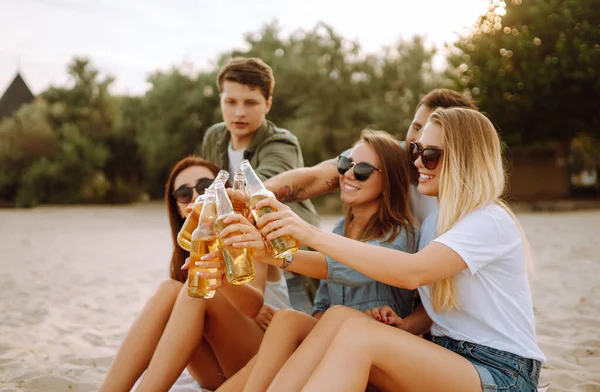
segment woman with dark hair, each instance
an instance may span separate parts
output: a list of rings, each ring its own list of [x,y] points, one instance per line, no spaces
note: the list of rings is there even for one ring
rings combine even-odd
[[[365,130],[348,156],[340,155],[337,166],[341,192],[340,197],[346,208],[345,217],[339,220],[333,230],[336,234],[355,241],[393,250],[411,252],[416,250],[418,234],[415,230],[409,204],[409,190],[410,180],[407,153],[393,137],[382,131]],[[265,253],[261,235],[255,228],[232,224],[222,232],[223,237],[238,231],[244,234],[225,240],[226,244],[231,242],[234,247],[255,248],[255,259],[261,263],[280,266],[300,274],[324,280],[327,284],[324,294],[330,307],[341,305],[363,312],[379,307],[388,306],[403,317],[408,316],[413,309],[414,291],[396,288],[366,276],[321,253],[313,251],[297,251],[292,264],[285,263]],[[280,380],[276,379],[277,372],[283,371],[299,346],[320,322],[317,318],[294,310],[284,310],[276,314],[266,333],[257,356],[237,374],[221,387],[219,391],[243,390],[249,392],[270,390],[287,391],[291,389],[279,387]],[[299,364],[292,369],[296,373],[302,373],[306,364]],[[286,206],[272,199],[277,210],[287,210]]]
[[[283,274],[276,268],[266,268],[262,265],[256,265],[256,278],[252,283],[241,286],[224,285],[218,288],[215,297],[207,300],[188,296],[186,284],[187,270],[181,270],[189,254],[177,245],[177,235],[190,210],[190,205],[213,181],[220,168],[198,157],[190,156],[175,165],[165,187],[165,200],[169,217],[173,247],[170,268],[170,278],[163,281],[135,320],[119,349],[100,391],[130,391],[140,376],[146,370],[137,390],[168,390],[186,367],[191,375],[205,388],[215,389],[229,376],[238,371],[257,351],[264,333],[265,313],[271,312],[273,308],[290,306]],[[272,308],[262,305],[265,300]],[[259,320],[259,311],[264,317]]]

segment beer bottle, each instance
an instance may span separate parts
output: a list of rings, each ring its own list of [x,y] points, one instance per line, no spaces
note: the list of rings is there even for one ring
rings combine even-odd
[[[192,297],[205,298],[213,298],[215,294],[215,290],[207,290],[208,285],[217,285],[217,279],[205,279],[198,274],[202,271],[202,268],[196,266],[195,262],[200,260],[201,257],[218,249],[218,244],[216,235],[215,224],[217,216],[215,191],[209,187],[205,192],[203,207],[200,214],[198,227],[192,232],[191,241],[190,262],[188,270],[188,295]]]
[[[222,221],[234,213],[233,207],[228,197],[223,183],[220,182],[215,184],[217,211],[217,219],[215,225],[217,233],[217,237],[224,261],[227,281],[233,285],[240,285],[251,282],[255,277],[255,270],[253,262],[246,255],[246,249],[236,248],[229,246],[223,246],[224,239],[220,236],[221,231],[227,226]],[[231,235],[238,235],[238,232]]]
[[[198,225],[200,213],[201,212],[204,200],[204,195],[199,195],[194,202],[192,210],[184,222],[177,236],[177,242],[181,248],[187,251],[190,251],[191,245],[191,236],[193,231]],[[224,183],[229,179],[229,174],[226,170],[221,170],[209,188],[213,187],[216,181],[221,181]]]
[[[256,221],[257,220],[264,215],[272,211],[272,209],[268,207],[262,208],[259,210],[252,209],[259,201],[269,197],[274,197],[273,193],[267,189],[252,168],[248,160],[241,161],[240,167],[246,178],[246,185],[247,189],[250,194],[250,207]],[[298,242],[290,236],[286,235],[269,241],[269,246],[273,253],[274,257],[282,259],[294,254],[298,249]]]
[[[246,189],[246,179],[244,173],[240,171],[235,173],[233,185],[231,201],[235,213],[245,215],[243,216],[248,217],[249,209],[248,200],[249,198]]]

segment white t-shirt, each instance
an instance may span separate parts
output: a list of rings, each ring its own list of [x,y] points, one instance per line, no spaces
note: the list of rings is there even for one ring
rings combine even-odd
[[[431,332],[433,336],[446,336],[456,340],[463,340],[483,345],[544,362],[545,358],[537,343],[532,301],[527,274],[524,246],[517,224],[507,211],[493,202],[469,214],[458,222],[448,231],[433,241],[441,243],[455,251],[469,267],[455,275],[455,287],[461,307],[435,314],[432,308],[429,287],[423,286],[418,288],[421,299],[428,314],[433,321]]]
[[[269,306],[276,310],[288,308],[292,308],[290,301],[288,288],[286,278],[282,272],[278,281],[267,281],[265,286],[264,297],[264,303]]]
[[[228,145],[228,157],[229,163],[228,168],[230,175],[232,179],[235,174],[240,168],[241,163],[244,159],[244,155],[245,149],[235,150],[232,149],[231,140]]]

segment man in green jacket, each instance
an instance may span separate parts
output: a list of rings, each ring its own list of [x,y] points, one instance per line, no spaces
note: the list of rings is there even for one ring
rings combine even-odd
[[[216,165],[229,171],[232,177],[238,169],[242,160],[248,159],[259,177],[264,181],[285,171],[304,166],[301,149],[296,136],[287,130],[280,128],[265,118],[272,105],[272,97],[275,81],[271,67],[258,58],[234,58],[221,70],[216,81],[220,92],[220,102],[224,122],[213,125],[205,133],[201,148],[201,156]],[[310,200],[290,203],[291,208],[304,220],[314,225],[318,225],[318,216]]]

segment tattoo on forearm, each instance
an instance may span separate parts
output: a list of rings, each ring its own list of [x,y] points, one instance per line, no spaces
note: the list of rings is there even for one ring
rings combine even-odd
[[[331,180],[325,181],[326,184],[329,188],[331,190],[335,189],[339,187],[339,176],[335,176],[330,179]]]
[[[277,191],[276,196],[277,200],[281,202],[286,203],[297,202],[303,200],[299,195],[305,192],[305,188],[300,187],[298,183],[294,183],[291,187],[288,185],[282,187]]]

